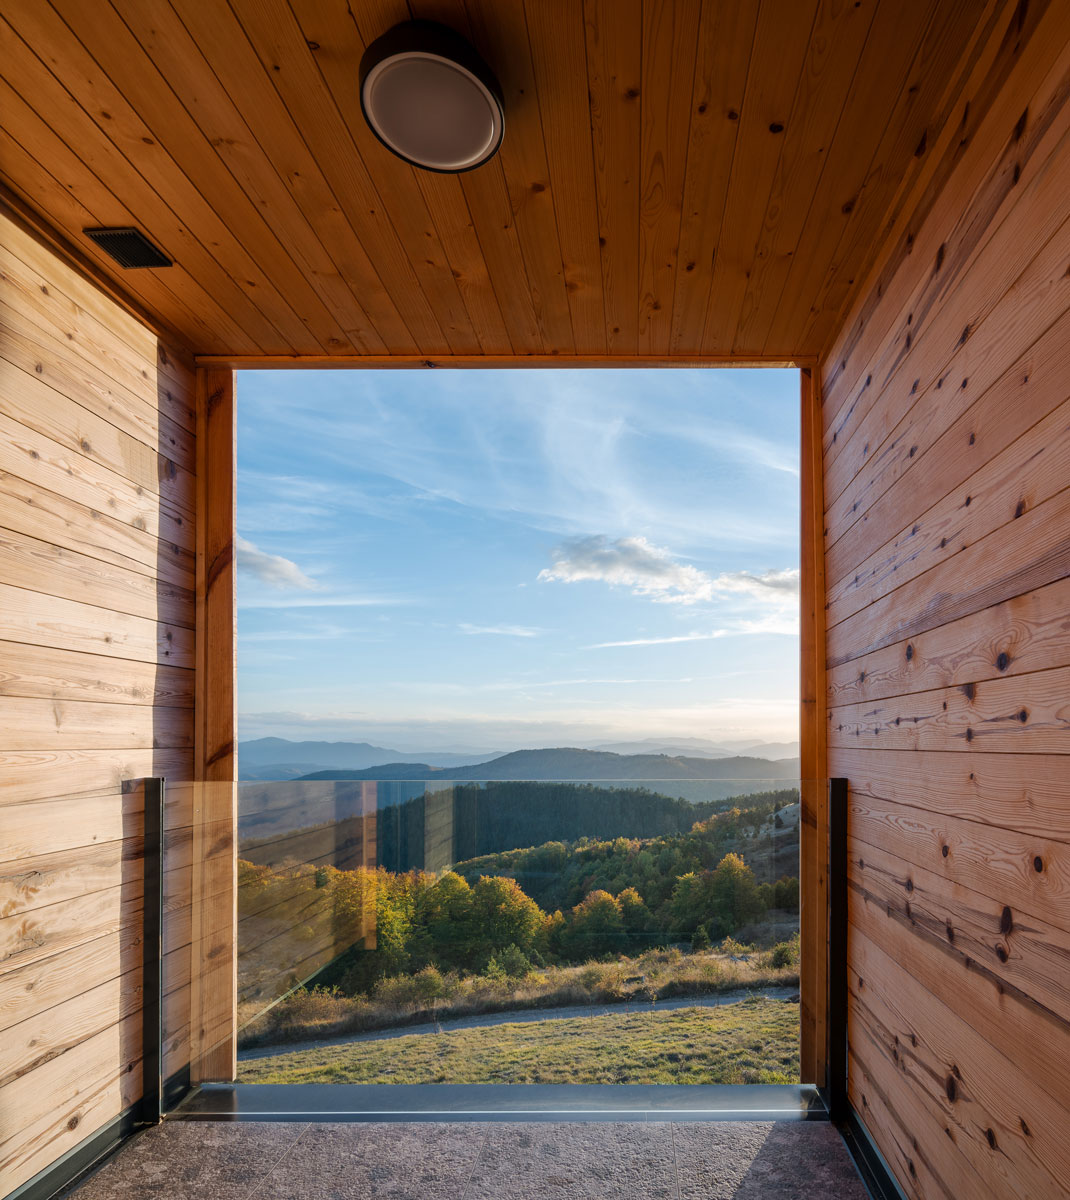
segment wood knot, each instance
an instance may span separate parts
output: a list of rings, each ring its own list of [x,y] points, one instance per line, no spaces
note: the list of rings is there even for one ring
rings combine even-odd
[[[785,127],[781,122],[772,122],[769,126],[769,131],[774,134],[778,134],[783,132]]]
[[[1004,906],[1001,914],[1000,923],[1000,932],[1005,935],[1009,935],[1013,927],[1013,919],[1012,912],[1009,906]]]
[[[1004,964],[1008,962],[1009,956],[1007,949],[1002,945],[997,945],[995,949],[996,955],[1000,962]]]
[[[956,1101],[958,1094],[956,1081],[953,1075],[948,1075],[945,1082],[945,1088],[948,1099],[953,1103]]]
[[[1044,863],[1042,857],[1038,855],[1039,856],[1034,857],[1033,864],[1034,869],[1037,873],[1041,873],[1044,868]]]
[[[1000,652],[996,659],[996,664],[995,664],[1000,671],[1005,671],[1011,662],[1009,655],[1005,652]]]

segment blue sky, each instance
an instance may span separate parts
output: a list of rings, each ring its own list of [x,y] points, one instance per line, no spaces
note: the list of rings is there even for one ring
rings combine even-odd
[[[797,736],[798,480],[798,376],[789,370],[557,370],[241,372],[238,383],[239,697],[241,735],[367,741],[401,750],[494,750],[665,737],[790,740]]]

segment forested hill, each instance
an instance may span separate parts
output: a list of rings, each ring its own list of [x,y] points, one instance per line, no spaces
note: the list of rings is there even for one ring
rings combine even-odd
[[[496,780],[509,781],[532,780],[582,781],[633,780],[695,780],[718,779],[747,780],[790,780],[799,778],[799,759],[772,761],[760,758],[742,757],[715,759],[654,754],[628,755],[576,748],[556,748],[516,751],[485,762],[438,769],[428,764],[392,763],[361,770],[335,770],[315,772],[301,778],[311,780]]]

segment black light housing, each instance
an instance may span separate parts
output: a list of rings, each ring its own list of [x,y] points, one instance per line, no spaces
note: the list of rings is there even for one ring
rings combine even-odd
[[[480,166],[496,154],[504,134],[504,111],[502,91],[492,71],[463,37],[440,23],[413,20],[396,26],[367,46],[359,67],[361,108],[372,132],[389,150],[412,165],[440,173],[460,173]]]
[[[131,227],[109,227],[105,228],[86,228],[82,232],[125,269],[140,268],[161,268],[173,266],[172,261],[139,230]]]

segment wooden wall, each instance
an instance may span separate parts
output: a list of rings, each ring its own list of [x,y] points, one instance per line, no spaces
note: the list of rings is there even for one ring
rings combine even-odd
[[[195,450],[194,376],[189,363],[0,210],[0,1196],[7,1193],[113,1118],[141,1094],[140,1047],[142,880],[142,795],[122,782],[159,774],[176,781],[192,779],[194,743]],[[168,1076],[189,1061],[190,835],[182,798],[190,789],[175,789],[169,807],[166,1035]]]
[[[1052,4],[1029,37],[1020,23],[1023,6],[1008,6],[1000,34],[987,45],[948,125],[928,135],[938,140],[931,164],[822,364],[829,773],[850,779],[850,1097],[910,1197],[967,1199],[1070,1196],[1070,626],[1070,6]]]

